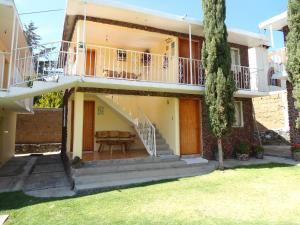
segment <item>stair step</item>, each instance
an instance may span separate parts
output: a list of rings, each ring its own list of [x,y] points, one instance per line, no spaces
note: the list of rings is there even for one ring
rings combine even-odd
[[[169,150],[169,145],[167,144],[156,144],[156,149],[159,150]]]
[[[157,145],[162,144],[166,144],[166,141],[162,138],[156,138],[156,143]]]
[[[173,155],[173,152],[170,150],[157,150],[157,154],[158,156],[165,155]]]
[[[142,171],[129,171],[121,173],[107,174],[100,175],[96,176],[85,176],[79,177],[75,179],[75,191],[78,193],[84,193],[92,191],[109,189],[119,187],[124,187],[130,185],[163,180],[174,179],[183,177],[187,177],[201,175],[211,172],[216,169],[216,163],[208,163],[205,165],[201,165],[196,167],[178,168],[158,169]]]
[[[110,165],[94,167],[80,168],[82,169],[73,170],[73,177],[83,176],[88,175],[96,175],[108,173],[113,173],[129,171],[138,171],[149,170],[158,169],[173,168],[186,167],[187,165],[186,161],[180,160],[173,160],[169,161],[165,160],[165,161],[156,162],[140,163],[133,164],[133,163],[122,165]]]

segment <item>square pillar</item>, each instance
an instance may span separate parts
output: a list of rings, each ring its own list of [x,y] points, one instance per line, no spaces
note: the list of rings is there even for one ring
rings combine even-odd
[[[268,58],[268,51],[265,47],[261,46],[258,47],[254,47],[249,49],[248,52],[249,57],[250,77],[250,82],[251,90],[256,91],[268,91],[268,71],[269,67]]]
[[[83,120],[84,100],[84,93],[79,92],[75,92],[74,97],[74,128],[73,147],[73,157],[74,159],[77,155],[80,159],[82,159],[82,155],[83,135]]]

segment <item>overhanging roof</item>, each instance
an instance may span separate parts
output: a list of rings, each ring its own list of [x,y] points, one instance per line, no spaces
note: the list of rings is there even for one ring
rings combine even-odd
[[[283,27],[287,26],[288,24],[287,20],[288,14],[287,16],[287,11],[286,11],[267,20],[259,24],[259,29],[267,29],[271,27],[271,25],[273,30],[277,30],[279,31],[283,29]]]
[[[188,34],[189,30],[188,24],[191,24],[193,35],[203,36],[203,26],[201,21],[184,16],[180,16],[134,6],[122,3],[105,0],[86,0],[87,4],[86,6],[87,12],[87,16],[125,22],[150,27],[152,27],[164,30]],[[228,42],[244,45],[251,47],[265,45],[269,45],[268,37],[260,34],[234,29],[228,28]],[[73,31],[76,15],[84,15],[84,1],[80,0],[68,0],[67,5],[66,15],[64,29],[63,40],[70,40],[70,35]]]

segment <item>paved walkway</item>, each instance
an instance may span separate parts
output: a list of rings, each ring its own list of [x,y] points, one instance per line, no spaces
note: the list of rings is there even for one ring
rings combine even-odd
[[[64,170],[62,162],[59,154],[53,154],[55,155],[32,156],[28,156],[16,157],[12,159],[5,165],[0,169],[0,192],[22,191],[27,194],[32,196],[45,198],[50,197],[58,197],[71,196],[75,194],[72,190],[71,184]]]
[[[24,183],[32,168],[36,161],[37,157],[33,157],[25,156],[23,157],[16,157],[8,161],[0,170],[0,193],[2,192],[17,191],[21,191]]]
[[[239,166],[257,165],[264,164],[275,163],[286,164],[291,165],[300,166],[300,162],[297,162],[291,159],[284,158],[280,157],[268,156],[264,156],[264,159],[260,159],[252,158],[251,157],[249,161],[241,161],[233,159],[224,160],[224,166],[227,168],[231,168]]]
[[[289,145],[266,145],[264,146],[263,146],[265,150],[265,155],[270,156],[274,156],[286,158],[290,158],[291,160],[291,150]]]
[[[23,190],[26,194],[37,197],[58,197],[71,196],[75,194],[72,190],[72,187],[70,181],[65,172],[61,158],[59,154],[52,155],[46,155],[38,157],[32,171],[25,181],[24,183]]]

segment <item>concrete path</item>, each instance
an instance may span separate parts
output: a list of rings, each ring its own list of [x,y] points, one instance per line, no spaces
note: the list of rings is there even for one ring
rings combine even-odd
[[[32,171],[25,181],[23,188],[23,190],[26,194],[37,197],[49,198],[50,197],[59,197],[72,196],[75,194],[72,188],[70,181],[65,172],[61,158],[59,154],[53,155],[46,155],[38,157]]]
[[[291,160],[291,153],[290,146],[288,145],[267,145],[263,146],[265,150],[265,155],[270,156],[274,156],[279,157],[290,158]]]
[[[37,157],[24,156],[25,157],[15,157],[7,162],[4,166],[0,168],[0,193],[4,192],[21,191],[24,183],[31,170],[35,163],[37,159]]]
[[[296,166],[300,166],[300,162],[297,162],[291,159],[284,158],[280,157],[269,156],[265,156],[264,159],[260,159],[252,158],[251,157],[249,161],[241,161],[233,159],[224,160],[224,164],[225,168],[233,168],[239,166],[258,165],[263,164],[276,163],[292,165]]]

